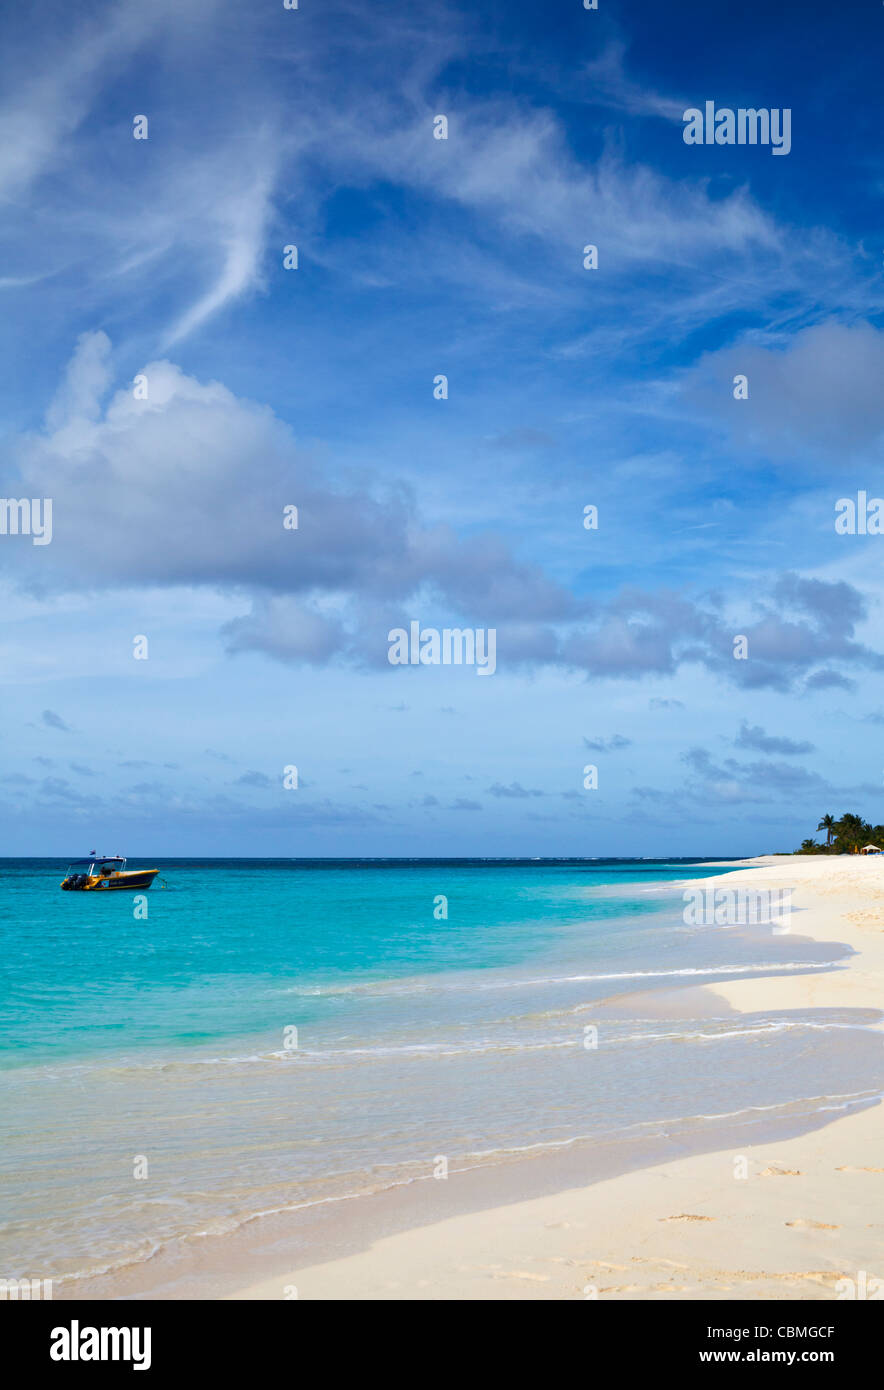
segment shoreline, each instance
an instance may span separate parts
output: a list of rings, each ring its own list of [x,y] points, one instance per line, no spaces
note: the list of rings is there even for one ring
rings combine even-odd
[[[753,1124],[752,1137],[723,1110],[708,1123],[677,1135],[662,1133],[629,1141],[573,1140],[561,1147],[452,1172],[447,1182],[419,1181],[246,1221],[233,1233],[195,1237],[140,1264],[58,1288],[57,1298],[377,1298],[430,1299],[715,1297],[830,1298],[838,1278],[884,1272],[883,1227],[840,1220],[843,1206],[874,1205],[884,1179],[877,1171],[883,1120],[878,1097],[857,1097],[840,1116],[797,1114]],[[792,886],[799,924],[794,935],[847,944],[856,953],[838,970],[672,987],[641,1003],[667,1012],[682,999],[691,1014],[840,1007],[880,1010],[884,967],[884,864],[852,857],[766,856],[754,860],[726,861],[732,872],[690,884]],[[628,995],[635,1007],[637,991],[624,991],[598,1007],[601,1018]],[[746,1181],[734,1178],[734,1158],[744,1160]]]
[[[661,1298],[827,1299],[847,1296],[860,1271],[884,1276],[884,1219],[873,1221],[884,1191],[884,1112],[877,1101],[796,1135],[666,1159],[584,1186],[505,1204],[383,1237],[358,1253],[289,1270],[288,1275],[246,1283],[229,1297],[252,1299],[289,1297],[344,1298],[464,1299]],[[879,1010],[884,993],[884,863],[855,856],[763,856],[730,864],[735,872],[691,883],[792,888],[800,922],[796,935],[846,944],[854,950],[844,969],[796,976],[774,975],[694,987],[739,1014],[764,1009],[846,1007]]]

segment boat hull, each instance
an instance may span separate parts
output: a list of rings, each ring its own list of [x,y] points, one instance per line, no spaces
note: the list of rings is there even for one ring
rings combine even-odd
[[[64,891],[92,891],[147,890],[160,870],[150,869],[115,874],[109,877],[91,877],[84,883],[75,885],[61,884]]]

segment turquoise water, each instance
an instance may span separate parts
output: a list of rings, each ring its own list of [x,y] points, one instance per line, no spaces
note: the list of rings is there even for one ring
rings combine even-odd
[[[659,902],[645,891],[649,885],[686,878],[686,866],[627,863],[571,864],[355,863],[272,861],[165,861],[162,881],[147,897],[148,920],[137,919],[133,894],[91,895],[56,891],[64,867],[58,861],[6,861],[3,867],[2,923],[14,932],[14,949],[8,949],[0,1007],[0,1053],[10,1062],[83,1055],[107,1050],[193,1044],[250,1036],[280,1025],[280,1000],[287,990],[298,992],[298,1019],[318,1026],[342,1017],[341,993],[360,985],[452,971],[486,971],[550,957],[577,963],[596,958],[611,968],[641,961],[643,933],[635,928],[659,911]],[[438,895],[447,897],[447,919],[434,916]],[[618,891],[610,897],[601,892],[607,884]],[[622,918],[617,932],[605,929]]]
[[[60,1279],[145,1259],[163,1246],[203,1231],[230,1231],[256,1213],[288,1209],[424,1177],[439,1153],[456,1168],[496,1162],[539,1147],[704,1127],[722,1116],[810,1115],[881,1091],[880,1040],[861,1011],[751,1015],[650,1008],[647,1001],[674,987],[760,973],[838,969],[846,949],[769,931],[685,926],[681,883],[722,871],[696,863],[627,861],[166,861],[149,895],[60,893],[61,863],[31,860],[2,863],[3,984],[0,999],[1,1272]]]

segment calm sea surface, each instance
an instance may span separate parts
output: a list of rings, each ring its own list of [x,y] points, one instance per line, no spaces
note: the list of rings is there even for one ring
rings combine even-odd
[[[766,1117],[832,1114],[883,1090],[880,1036],[868,1030],[878,1014],[861,1010],[745,1015],[647,1007],[656,992],[748,975],[842,968],[848,950],[801,940],[799,914],[790,933],[684,925],[683,882],[718,872],[695,861],[165,861],[142,917],[134,894],[61,893],[61,861],[0,860],[0,1203],[0,1277],[65,1278],[144,1260],[166,1243],[202,1232],[232,1230],[250,1217],[424,1178],[443,1154],[453,1171],[583,1140],[695,1131],[729,1116],[751,1128]]]

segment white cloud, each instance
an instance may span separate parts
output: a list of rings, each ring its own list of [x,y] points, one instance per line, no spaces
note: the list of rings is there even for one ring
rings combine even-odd
[[[804,329],[788,339],[763,344],[749,338],[706,356],[682,378],[682,399],[692,407],[716,418],[728,433],[744,445],[751,444],[768,456],[793,458],[805,465],[809,456],[824,460],[827,470],[839,469],[863,450],[877,453],[884,430],[884,333],[867,322],[844,323],[832,320]],[[733,377],[738,373],[748,376],[749,399],[737,403],[733,398]]]
[[[96,421],[99,417],[102,401],[111,383],[112,373],[110,358],[111,343],[103,331],[82,334],[74,354],[67,367],[64,379],[47,411],[47,426],[51,433],[61,433],[67,426],[86,421]]]
[[[583,66],[581,87],[585,84],[584,100],[588,103],[596,103],[632,115],[657,117],[680,123],[686,106],[691,104],[686,101],[661,95],[648,86],[633,80],[626,74],[624,60],[626,45],[621,40],[608,44],[597,59]]]

